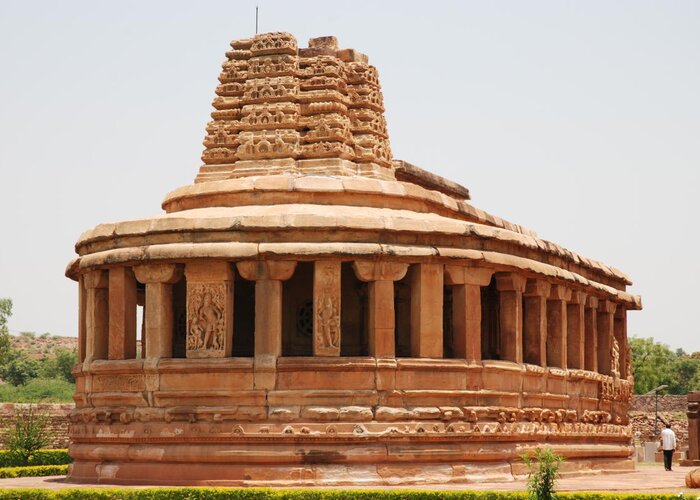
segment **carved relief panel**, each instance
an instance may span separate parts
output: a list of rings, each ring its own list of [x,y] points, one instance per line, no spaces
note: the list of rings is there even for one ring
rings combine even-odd
[[[274,76],[293,75],[297,73],[298,69],[298,58],[291,55],[273,55],[271,56],[264,56],[252,58],[248,62],[248,78],[262,78],[270,76]]]
[[[295,38],[288,33],[276,32],[274,33],[269,33],[257,36],[253,40],[250,49],[251,53],[255,56],[273,54],[296,54],[297,50],[297,43]]]
[[[270,102],[289,101],[293,101],[297,99],[298,83],[294,78],[287,76],[281,77],[271,77],[248,80],[245,84],[243,95],[243,100],[244,104],[250,104]]]
[[[340,356],[341,330],[340,326],[341,298],[340,277],[341,271],[341,261],[316,261],[314,271],[314,282],[313,291],[314,295],[313,314],[313,353],[317,356]]]
[[[276,103],[274,104],[250,105],[243,106],[242,114],[243,116],[240,123],[241,130],[261,130],[283,128],[294,128],[296,124],[299,112],[298,105],[291,103]]]
[[[222,67],[222,71],[219,77],[219,81],[222,83],[241,82],[245,81],[248,77],[247,71],[248,69],[248,62],[240,60],[231,60],[223,63]]]
[[[277,129],[279,130],[269,131],[242,132],[239,136],[242,142],[237,150],[237,154],[240,159],[256,159],[296,157],[299,152],[299,133],[292,130]]]
[[[187,284],[186,357],[191,358],[211,358],[231,356],[232,348],[233,306],[233,275],[228,263],[219,263],[208,266],[197,263],[193,263],[186,266]]]

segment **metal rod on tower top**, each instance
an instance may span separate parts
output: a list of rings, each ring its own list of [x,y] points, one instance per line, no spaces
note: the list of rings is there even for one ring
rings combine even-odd
[[[256,10],[255,25],[255,33],[257,36],[258,32],[258,6],[256,6]]]

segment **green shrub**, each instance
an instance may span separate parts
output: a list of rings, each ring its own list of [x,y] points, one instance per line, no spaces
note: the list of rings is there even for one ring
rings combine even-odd
[[[73,462],[73,458],[68,454],[68,450],[64,449],[58,449],[56,450],[38,450],[34,453],[29,462],[29,465],[37,466],[50,465],[66,465]]]
[[[563,457],[555,453],[549,448],[535,448],[531,454],[525,454],[521,457],[528,467],[529,471],[527,485],[528,497],[533,500],[551,500],[555,498],[554,493],[554,486]]]
[[[32,405],[25,408],[17,410],[10,425],[3,438],[4,443],[10,454],[18,458],[22,466],[28,465],[30,460],[36,452],[47,445],[49,440],[48,430],[47,432],[48,418],[46,414],[36,410]]]
[[[38,361],[28,356],[21,350],[15,350],[9,354],[9,358],[6,362],[0,369],[0,377],[2,377],[3,381],[8,382],[14,386],[19,386],[25,384],[31,380],[36,378],[38,374],[40,365]]]
[[[0,478],[34,477],[44,476],[61,475],[67,474],[68,469],[68,465],[42,465],[38,466],[8,467],[0,468]]]
[[[55,450],[37,450],[29,460],[29,465],[35,466],[44,465],[63,465],[72,463],[72,458],[66,449]],[[7,450],[0,450],[0,468],[5,467],[16,467],[21,466],[21,457]]]
[[[72,374],[72,368],[77,362],[77,351],[63,348],[56,348],[52,350],[49,346],[45,351],[47,354],[52,352],[54,356],[45,358],[40,362],[37,374],[39,378],[63,380],[70,383],[74,383],[74,378]]]

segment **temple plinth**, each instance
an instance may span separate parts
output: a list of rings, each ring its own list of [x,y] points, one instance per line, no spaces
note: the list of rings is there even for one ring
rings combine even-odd
[[[71,429],[72,481],[136,484],[308,485],[364,485],[438,483],[512,478],[523,452],[546,443],[567,458],[563,468],[570,472],[634,468],[627,411],[632,385],[625,312],[641,309],[641,299],[627,292],[630,280],[620,271],[538,238],[536,233],[471,206],[469,189],[392,156],[377,71],[359,51],[339,48],[335,37],[313,38],[305,49],[288,33],[270,33],[232,42],[221,72],[204,143],[203,163],[193,183],[167,194],[159,217],[99,225],[81,236],[66,274],[79,283],[80,362],[74,370],[77,383]]]

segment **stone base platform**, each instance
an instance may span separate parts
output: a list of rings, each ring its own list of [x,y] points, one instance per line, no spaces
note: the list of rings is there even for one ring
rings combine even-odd
[[[277,487],[322,486],[336,487],[343,486],[400,486],[442,484],[468,484],[488,482],[494,483],[509,482],[524,478],[527,472],[523,464],[506,462],[468,463],[341,464],[271,465],[146,463],[114,463],[80,462],[72,465],[69,474],[71,483],[142,485]],[[561,472],[564,477],[596,472],[634,472],[634,463],[630,460],[582,459],[567,461],[563,465]]]

